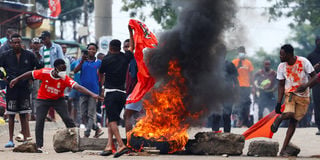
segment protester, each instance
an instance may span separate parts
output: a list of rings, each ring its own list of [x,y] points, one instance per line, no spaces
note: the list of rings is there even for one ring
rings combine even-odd
[[[132,128],[132,126],[134,122],[139,115],[143,108],[142,107],[142,100],[139,101],[135,103],[130,103],[125,105],[125,110],[124,114],[125,126],[126,133],[128,133]],[[135,59],[132,59],[129,64],[128,69],[126,75],[126,95],[127,97],[130,95],[134,88],[137,83],[137,74],[138,70],[137,65]],[[128,38],[126,41],[125,39],[123,46],[123,50],[126,52],[132,52],[128,49],[130,49],[130,40]],[[133,44],[131,46],[135,46]],[[135,48],[131,49],[134,50],[134,49]],[[133,41],[131,42],[134,43]]]
[[[0,50],[0,54],[5,52],[11,49],[13,48],[11,48],[10,39],[11,35],[12,35],[18,32],[14,29],[10,28],[8,30],[7,28],[6,35],[7,41],[6,41],[1,45]]]
[[[103,59],[101,67],[99,71],[101,79],[104,85],[105,99],[104,104],[105,102],[107,116],[108,120],[108,141],[106,146],[104,150],[101,154],[103,156],[107,156],[112,154],[113,135],[115,136],[118,143],[118,147],[117,152],[113,157],[118,157],[124,154],[130,150],[127,147],[123,142],[120,135],[117,123],[120,119],[120,114],[125,104],[126,100],[125,82],[126,78],[126,74],[130,60],[134,58],[132,53],[133,49],[132,45],[131,47],[130,52],[123,53],[119,50],[121,50],[121,42],[115,39],[110,41],[109,48],[109,52]],[[130,40],[133,41],[133,32],[130,26],[129,28],[130,36]]]
[[[320,135],[320,85],[316,85],[312,88],[312,92],[314,107],[314,112],[315,122],[317,126],[318,130],[316,133],[316,135]],[[320,37],[318,36],[315,41],[316,48],[309,54],[307,58],[311,63],[314,67],[317,74],[318,73],[320,72]]]
[[[102,107],[101,109],[102,105],[102,103],[103,102],[99,101],[98,100],[96,109],[97,115],[97,124],[98,126],[101,125],[102,119],[103,119],[102,116]],[[106,54],[100,53],[97,54],[97,59],[98,59],[102,61],[105,55]],[[103,85],[101,83],[100,77],[99,79],[99,86]],[[99,90],[100,94],[101,92],[101,87]]]
[[[40,81],[38,80],[33,80],[32,85],[32,96],[31,107],[32,111],[31,116],[31,120],[35,120],[36,111],[35,104],[36,99],[37,95],[37,91],[38,91],[40,85]],[[38,57],[36,58],[41,59],[40,50],[40,49],[42,46],[41,39],[40,39],[36,37],[32,39],[30,47],[30,50],[33,54],[34,52],[35,57]]]
[[[249,119],[250,113],[251,98],[250,100],[251,87],[253,84],[253,80],[252,73],[254,69],[253,65],[252,65],[251,61],[246,58],[246,54],[245,47],[242,46],[238,48],[238,58],[235,59],[231,62],[236,66],[239,76],[238,74],[239,87],[240,85],[239,92],[240,97],[239,103],[236,109],[237,109],[239,116],[239,120],[237,126],[238,127],[242,127],[244,126],[249,127],[252,125]]]
[[[31,113],[30,103],[30,99],[29,80],[25,80],[18,83],[15,87],[11,88],[7,87],[6,100],[7,106],[6,110],[6,114],[9,115],[9,142],[5,146],[6,148],[10,147],[14,147],[13,139],[14,129],[15,114],[19,114],[21,123],[21,132],[24,138],[24,141],[31,140],[29,126],[28,117],[28,113]],[[22,40],[20,34],[14,33],[9,40],[12,49],[5,52],[0,55],[0,67],[2,67],[6,70],[8,83],[9,82],[18,76],[26,72],[34,69],[35,67],[38,68],[42,67],[38,59],[34,55],[34,54],[28,51],[21,48],[21,44]]]
[[[314,77],[315,73],[314,69],[311,64],[306,58],[298,56],[294,56],[294,48],[290,44],[286,44],[281,47],[280,54],[280,58],[281,62],[278,67],[277,74],[277,79],[279,80],[278,91],[278,95],[277,104],[275,108],[276,113],[280,114],[281,104],[284,95],[285,96],[284,105],[285,103],[285,108],[282,114],[276,118],[274,122],[271,126],[271,130],[273,133],[277,132],[279,126],[282,120],[290,120],[289,125],[285,139],[282,148],[280,152],[280,156],[288,156],[286,149],[295,131],[298,120],[299,121],[303,118],[307,111],[310,100],[309,95],[309,88],[303,92],[298,92],[296,91],[299,86],[308,82],[308,76]]]
[[[236,97],[233,97],[233,98],[227,101],[222,104],[223,110],[222,108],[222,113],[218,114],[216,113],[212,115],[212,131],[216,133],[222,132],[219,130],[220,126],[220,121],[222,116],[223,120],[224,132],[227,133],[231,132],[231,116],[233,104]],[[224,79],[226,83],[226,85],[230,88],[230,92],[235,94],[238,89],[239,85],[237,77],[238,77],[238,73],[237,69],[234,64],[227,60],[225,60],[224,70],[225,72]],[[224,60],[227,52],[225,45],[220,45],[217,50],[219,51],[217,52],[222,53]]]
[[[42,56],[42,60],[45,68],[54,68],[53,64],[56,59],[63,59],[64,57],[62,49],[60,45],[55,43],[51,41],[51,36],[50,32],[46,31],[43,31],[40,37],[40,38],[42,41],[44,46],[40,48],[40,55]],[[55,121],[55,113],[53,108],[52,107],[49,111],[49,120],[51,121]]]
[[[90,43],[87,47],[88,51],[83,55],[81,60],[77,67],[74,70],[74,74],[81,70],[80,80],[80,84],[92,92],[96,94],[99,94],[99,78],[98,71],[101,65],[101,61],[95,57],[96,52],[97,54],[98,46],[94,43]],[[96,131],[94,137],[97,138],[101,136],[104,132],[97,126],[96,121],[96,107],[97,103],[96,103],[95,99],[87,95],[80,95],[80,104],[81,118],[87,120],[87,121],[83,123],[86,124],[86,129],[84,133],[85,138],[90,136],[91,129],[95,130]]]
[[[43,146],[43,132],[45,120],[48,111],[50,107],[54,107],[54,108],[60,116],[65,124],[67,128],[76,127],[74,121],[68,116],[67,105],[64,99],[64,89],[67,87],[73,88],[84,94],[90,95],[92,97],[97,100],[103,100],[103,98],[94,93],[79,85],[68,76],[66,74],[66,67],[65,63],[63,59],[57,59],[54,63],[54,69],[50,68],[45,68],[38,70],[30,71],[25,73],[14,79],[10,83],[10,88],[15,87],[19,81],[30,78],[38,79],[42,81],[38,94],[36,106],[37,106],[36,127],[36,143],[39,153],[43,152],[42,148]]]
[[[71,89],[70,93],[68,98],[71,103],[72,106],[71,111],[69,109],[69,114],[76,123],[76,126],[80,127],[81,121],[80,103],[79,101],[80,97],[80,93],[76,90],[75,89]],[[79,58],[78,60],[76,60],[71,63],[71,67],[70,68],[72,72],[80,62]],[[80,71],[76,73],[74,73],[74,81],[80,84]]]
[[[275,102],[274,92],[276,87],[276,72],[270,68],[271,64],[270,60],[264,60],[263,65],[263,69],[260,69],[254,76],[254,86],[256,89],[254,90],[258,92],[258,99],[259,111],[258,113],[259,119],[263,118],[263,112],[266,107],[269,111],[270,113],[273,109],[273,106]]]

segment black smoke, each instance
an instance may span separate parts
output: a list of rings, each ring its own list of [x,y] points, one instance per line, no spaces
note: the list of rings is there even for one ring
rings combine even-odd
[[[158,48],[152,50],[150,54],[147,57],[147,65],[150,71],[151,75],[155,77],[157,81],[165,83],[168,78],[168,63],[172,60],[177,60],[181,68],[182,74],[186,78],[187,95],[184,99],[184,103],[188,110],[192,113],[204,111],[203,118],[213,111],[218,109],[220,104],[225,101],[230,99],[232,96],[231,86],[227,86],[224,82],[224,56],[220,53],[216,51],[217,46],[223,44],[223,33],[234,24],[232,22],[235,16],[235,4],[234,0],[189,0],[183,2],[187,3],[180,13],[177,25],[171,30],[164,33],[160,36]]]

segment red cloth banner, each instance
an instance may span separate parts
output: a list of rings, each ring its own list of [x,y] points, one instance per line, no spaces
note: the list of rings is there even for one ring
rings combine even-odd
[[[155,83],[154,79],[150,74],[146,65],[143,59],[144,55],[143,54],[143,49],[146,48],[154,48],[158,43],[157,39],[153,33],[149,30],[145,24],[137,20],[130,19],[132,20],[129,21],[129,25],[134,31],[134,36],[133,34],[134,43],[135,47],[134,56],[136,60],[138,69],[137,77],[138,81],[135,87],[130,95],[127,99],[127,103],[133,103],[137,102],[142,99],[145,94],[152,88]]]
[[[48,0],[48,4],[51,11],[51,12],[50,16],[53,17],[58,17],[61,12],[61,5],[60,0]]]
[[[271,138],[273,137],[273,133],[271,130],[271,126],[276,118],[281,115],[274,112],[276,111],[272,111],[272,112],[260,120],[252,126],[241,135],[243,135],[245,136],[245,140],[250,140],[248,139],[262,137]],[[283,111],[285,107],[284,104],[281,107],[281,111]]]

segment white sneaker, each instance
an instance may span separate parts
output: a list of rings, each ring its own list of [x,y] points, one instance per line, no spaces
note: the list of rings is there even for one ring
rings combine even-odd
[[[80,129],[85,129],[85,125],[84,124],[80,124],[80,128],[79,126]]]

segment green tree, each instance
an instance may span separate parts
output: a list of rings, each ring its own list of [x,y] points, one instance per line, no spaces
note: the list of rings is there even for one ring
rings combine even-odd
[[[287,40],[287,42],[291,43],[291,42],[299,44],[297,45],[299,46],[295,47],[295,51],[296,55],[302,56],[306,57],[310,52],[314,50],[315,46],[315,41],[316,35],[319,35],[320,37],[320,28],[311,26],[310,24],[301,24],[303,25],[296,26],[291,29],[293,29],[292,33],[293,32],[292,36],[290,36]]]
[[[269,8],[269,15],[270,13],[272,19],[277,19],[281,17],[284,17],[293,18],[294,21],[290,24],[291,27],[304,24],[306,23],[310,23],[310,25],[315,27],[319,26],[320,22],[320,11],[319,9],[320,5],[320,1],[318,0],[268,0],[271,4],[272,2],[272,7]]]
[[[314,42],[316,35],[320,35],[320,31],[319,27],[320,23],[320,15],[319,17],[320,12],[319,8],[320,8],[320,0],[268,0],[273,6],[269,8],[268,12],[272,20],[276,20],[281,17],[291,18],[294,20],[288,25],[292,29],[292,33],[290,37],[288,37],[287,42],[290,43],[297,44],[296,50],[296,54],[302,56],[307,56],[314,48]]]
[[[176,24],[177,20],[177,9],[176,5],[172,4],[178,2],[178,0],[152,0],[148,1],[144,0],[133,0],[135,1],[122,0],[123,4],[124,3],[121,10],[129,12],[131,18],[132,17],[137,17],[143,21],[145,20],[147,16],[151,16],[152,18],[156,20],[157,23],[161,25],[163,29],[169,29],[173,27]],[[148,7],[151,6],[152,10],[150,15],[146,15],[143,9],[144,7]]]

